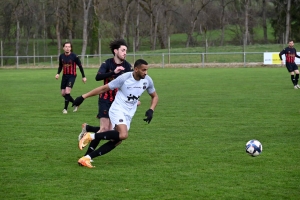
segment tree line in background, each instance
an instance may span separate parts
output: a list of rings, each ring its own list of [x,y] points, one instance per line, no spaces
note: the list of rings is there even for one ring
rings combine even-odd
[[[2,10],[0,17],[1,48],[10,49],[14,55],[28,55],[30,40],[51,40],[57,47],[57,54],[61,53],[62,41],[78,39],[82,40],[82,46],[81,55],[86,55],[87,50],[93,54],[99,53],[98,38],[123,38],[128,41],[133,41],[135,51],[139,51],[142,39],[149,41],[149,50],[168,48],[168,39],[172,34],[181,33],[186,35],[185,47],[204,45],[250,45],[256,43],[286,43],[289,38],[300,41],[300,0],[0,0],[0,6]],[[263,41],[254,41],[254,30],[257,26],[263,29]],[[209,33],[214,30],[218,30],[221,35],[213,41],[209,41]],[[274,40],[269,40],[267,32],[269,23],[274,31]],[[227,29],[233,36],[230,41],[225,40]],[[201,41],[197,40],[201,36]]]

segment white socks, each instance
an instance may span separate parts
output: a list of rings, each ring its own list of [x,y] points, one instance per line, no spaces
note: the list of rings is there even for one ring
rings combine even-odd
[[[93,141],[95,138],[95,133],[91,133],[90,135]]]

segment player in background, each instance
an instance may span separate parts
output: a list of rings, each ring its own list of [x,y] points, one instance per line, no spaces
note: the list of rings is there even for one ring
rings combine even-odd
[[[299,76],[299,72],[298,67],[295,62],[295,57],[300,58],[300,57],[297,53],[296,49],[294,48],[294,44],[293,40],[290,40],[288,46],[289,47],[284,48],[279,54],[280,59],[282,64],[284,64],[282,57],[283,53],[285,55],[286,65],[286,67],[291,76],[291,79],[294,86],[294,89],[299,89],[300,87],[298,84]]]
[[[148,93],[151,97],[151,101],[150,108],[146,112],[144,121],[150,123],[152,119],[154,110],[158,102],[158,96],[155,89],[153,81],[150,76],[147,75],[148,69],[148,64],[145,60],[139,59],[134,63],[134,71],[125,73],[110,82],[76,98],[73,104],[78,107],[85,99],[99,94],[103,94],[108,91],[118,89],[116,96],[109,110],[109,117],[114,129],[97,133],[93,133],[87,132],[79,142],[79,149],[83,149],[87,144],[93,141],[106,140],[110,140],[101,146],[96,150],[84,156],[78,160],[78,164],[92,169],[91,161],[93,158],[104,155],[112,150],[124,140],[128,138],[128,133],[131,121],[136,111],[139,99],[143,92],[147,90]]]
[[[125,60],[127,52],[127,46],[126,42],[122,39],[117,39],[110,42],[109,46],[114,58],[108,58],[105,62],[104,61],[101,65],[95,78],[97,82],[103,80],[104,85],[108,83],[113,80],[120,75],[126,72],[132,71],[132,67],[130,63]],[[107,131],[112,129],[112,125],[109,116],[109,109],[111,105],[115,98],[115,96],[118,90],[117,89],[110,90],[102,94],[99,94],[98,103],[98,112],[97,117],[100,122],[100,126],[91,126],[86,123],[82,124],[82,132],[78,135],[78,140],[80,140],[86,132],[102,132]],[[89,153],[94,151],[100,142],[100,140],[96,140],[91,142],[87,151],[85,155]]]
[[[72,44],[69,42],[64,42],[63,47],[64,53],[59,56],[59,65],[57,73],[55,77],[58,80],[61,71],[63,71],[63,74],[61,82],[61,93],[65,100],[65,105],[63,110],[63,114],[67,114],[67,110],[68,108],[69,102],[73,102],[74,100],[70,94],[75,82],[77,74],[76,71],[76,66],[77,64],[79,68],[82,76],[82,81],[85,83],[87,79],[86,79],[82,65],[80,60],[78,56],[72,52]],[[75,107],[73,111],[74,112],[78,111],[78,107]]]

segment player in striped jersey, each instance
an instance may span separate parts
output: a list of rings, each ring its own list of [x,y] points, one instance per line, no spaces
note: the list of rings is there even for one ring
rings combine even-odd
[[[284,62],[282,58],[282,55],[285,55],[286,65],[286,67],[291,76],[291,79],[294,86],[294,89],[299,89],[300,87],[298,84],[299,76],[299,72],[298,67],[295,62],[295,57],[300,58],[300,57],[297,53],[296,49],[294,48],[294,44],[293,40],[290,40],[289,43],[288,47],[284,48],[279,54],[280,59],[282,64],[284,64]]]
[[[72,44],[69,42],[64,42],[63,47],[64,53],[59,56],[59,65],[57,73],[55,77],[58,80],[61,71],[63,71],[63,74],[61,82],[61,93],[65,100],[65,106],[64,104],[63,114],[67,114],[67,110],[68,108],[69,102],[73,102],[74,100],[70,94],[75,82],[77,74],[76,69],[76,64],[79,68],[82,76],[82,81],[85,83],[87,79],[86,79],[82,65],[80,60],[78,56],[72,52]],[[75,107],[73,111],[76,112],[78,108],[79,107]]]

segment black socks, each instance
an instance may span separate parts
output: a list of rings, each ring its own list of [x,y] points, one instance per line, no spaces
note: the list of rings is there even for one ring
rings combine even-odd
[[[86,131],[89,132],[97,133],[100,129],[100,127],[97,127],[91,126],[87,124],[86,127]]]
[[[86,130],[87,132],[91,132],[95,133],[95,139],[91,141],[91,142],[87,151],[85,155],[87,155],[94,151],[96,151],[95,150],[99,144],[101,140],[101,139],[108,140],[112,139],[118,141],[119,141],[119,132],[115,131],[116,130],[107,131],[99,133],[96,133],[99,131],[100,127],[97,127],[86,125]],[[106,152],[106,153],[112,150],[111,148],[110,150]],[[100,148],[105,145],[105,144],[100,147]],[[103,151],[103,149],[100,150]]]
[[[295,85],[299,84],[298,83],[299,78],[299,74],[296,74],[295,81]]]
[[[101,156],[109,152],[115,148],[117,144],[121,141],[119,138],[119,132],[114,130],[109,130],[111,131],[107,131],[99,133],[95,133],[95,139],[91,141],[90,145],[85,155],[89,155],[92,158],[94,158],[98,156]],[[114,141],[109,141],[101,146],[96,150],[94,152],[94,150],[100,142],[101,139],[108,140],[112,140]]]
[[[65,94],[64,98],[65,96],[65,100],[67,100],[72,103],[74,102],[74,100],[70,94]]]
[[[119,140],[117,141],[109,141],[101,146],[101,147],[89,154],[89,155],[92,159],[98,156],[101,156],[109,152],[115,148],[118,142],[120,142]]]
[[[65,104],[64,109],[68,110],[66,109],[68,109],[69,101],[66,96],[67,95],[64,96],[65,100]]]
[[[117,141],[121,140],[119,138],[119,132],[114,130],[109,130],[111,131],[100,132],[102,133],[96,133],[95,136],[95,140],[102,140],[100,139],[109,140],[113,140]]]
[[[95,150],[99,144],[101,140],[97,140],[95,139],[90,142],[92,143],[90,143],[86,153],[84,154],[87,155],[91,153],[91,152],[95,151]]]
[[[293,84],[296,85],[295,81],[296,83],[295,79],[295,76],[293,75],[291,75],[291,79]]]
[[[64,109],[68,110],[67,109],[70,101],[72,104],[74,101],[74,100],[70,94],[65,94],[64,99],[65,97],[65,105]]]

